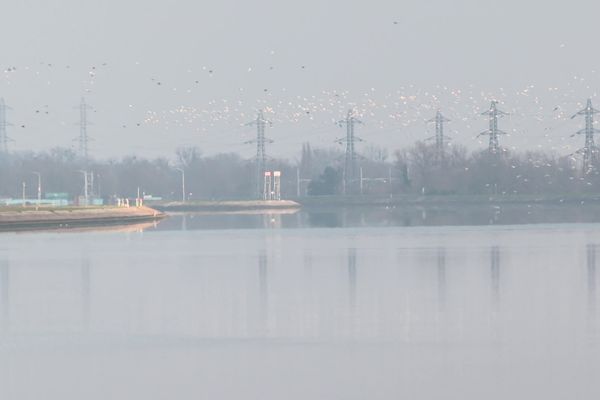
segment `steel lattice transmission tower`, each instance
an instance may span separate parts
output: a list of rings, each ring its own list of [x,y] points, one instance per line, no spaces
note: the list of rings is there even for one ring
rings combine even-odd
[[[489,129],[479,134],[478,136],[489,135],[489,153],[493,154],[497,154],[500,150],[499,143],[498,139],[499,135],[503,135],[507,133],[498,128],[498,117],[509,115],[508,113],[502,111],[497,108],[497,101],[492,101],[489,110],[480,114],[489,116]]]
[[[8,152],[8,143],[11,139],[7,136],[7,126],[11,125],[6,118],[6,110],[11,108],[5,104],[4,98],[0,98],[0,153],[5,154]]]
[[[344,174],[343,180],[344,186],[344,193],[356,182],[358,170],[356,160],[357,158],[355,150],[355,143],[363,140],[355,135],[355,124],[361,124],[363,122],[354,117],[354,113],[352,109],[350,109],[347,114],[346,118],[337,122],[340,127],[346,125],[346,137],[338,139],[336,142],[341,144],[345,144],[345,151]]]
[[[586,107],[572,116],[571,119],[581,115],[585,116],[585,128],[580,130],[571,136],[578,134],[585,134],[585,146],[576,152],[583,155],[583,169],[584,173],[589,173],[595,168],[595,157],[598,153],[598,149],[595,144],[594,139],[594,134],[600,131],[594,128],[594,122],[593,115],[599,113],[599,111],[593,108],[591,99],[587,99]]]
[[[88,136],[87,129],[88,125],[90,124],[87,117],[87,112],[93,108],[85,102],[85,100],[82,96],[80,104],[75,108],[79,109],[80,117],[79,125],[80,129],[80,133],[77,139],[79,143],[79,155],[87,165],[89,158],[89,150],[88,143],[93,139]]]
[[[435,117],[426,122],[435,122],[435,136],[427,139],[430,140],[435,138],[436,152],[436,157],[438,162],[442,162],[444,160],[445,148],[445,139],[450,139],[448,136],[444,135],[444,122],[450,122],[450,120],[443,116],[440,110],[438,110]]]
[[[256,119],[246,124],[248,126],[256,126],[257,132],[256,139],[245,142],[246,143],[256,143],[256,194],[260,199],[262,192],[262,183],[266,169],[266,150],[265,152],[266,143],[273,143],[273,140],[266,138],[265,133],[267,125],[272,126],[272,122],[264,118],[263,110],[259,110]]]

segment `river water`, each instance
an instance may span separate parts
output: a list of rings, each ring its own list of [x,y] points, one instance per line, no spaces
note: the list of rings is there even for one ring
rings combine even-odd
[[[376,221],[331,228],[309,223],[308,216],[215,216],[179,215],[157,225],[100,231],[0,233],[0,399],[398,399],[533,399],[597,399],[600,395],[600,324],[598,290],[600,259],[600,224],[565,224],[450,226],[396,226]],[[285,224],[286,219],[306,222]]]

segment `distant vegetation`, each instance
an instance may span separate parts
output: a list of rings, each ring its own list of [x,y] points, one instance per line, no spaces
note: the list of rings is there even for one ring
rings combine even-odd
[[[175,163],[164,158],[146,159],[133,156],[121,159],[93,160],[87,166],[73,151],[60,148],[40,153],[17,153],[5,155],[0,161],[0,196],[18,198],[22,195],[22,182],[26,182],[27,197],[33,198],[36,194],[38,180],[32,171],[41,171],[43,192],[66,192],[73,196],[81,194],[83,187],[82,169],[95,172],[94,191],[104,197],[115,195],[134,197],[139,186],[141,192],[178,201],[181,197],[181,174],[175,167],[185,169],[186,190],[190,199],[242,199],[255,197],[255,163],[232,153],[204,156],[198,148],[188,147],[177,150]],[[448,146],[442,160],[435,156],[435,146],[419,142],[411,147],[393,152],[391,157],[386,149],[370,147],[363,151],[357,162],[363,171],[363,195],[409,194],[468,195],[495,194],[564,194],[597,192],[600,179],[597,169],[583,175],[572,158],[549,153],[537,152],[491,154],[486,151],[470,153],[462,146]],[[298,160],[269,160],[269,169],[282,171],[282,196],[289,199],[296,196],[298,170],[301,178],[300,195],[333,195],[342,193],[344,154],[338,149],[312,149],[309,144],[304,144]]]

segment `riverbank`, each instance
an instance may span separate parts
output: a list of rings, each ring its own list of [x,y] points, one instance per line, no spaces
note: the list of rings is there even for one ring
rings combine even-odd
[[[161,212],[149,207],[120,207],[105,206],[101,207],[41,207],[37,210],[33,208],[13,207],[0,207],[0,231],[7,231],[31,229],[44,229],[78,227],[118,225],[133,224],[161,219],[166,216]]]
[[[363,207],[367,206],[378,207],[430,206],[474,206],[495,204],[516,205],[545,204],[551,205],[596,203],[600,204],[600,194],[562,194],[560,195],[405,195],[383,196],[310,196],[293,199],[304,208],[326,208],[349,207]]]
[[[185,202],[153,203],[152,206],[157,210],[164,212],[249,212],[272,211],[278,211],[299,209],[302,205],[297,202],[289,200],[272,200],[268,201],[256,200],[238,201],[195,201]]]
[[[152,207],[163,212],[205,212],[210,213],[251,212],[255,213],[297,210],[301,208],[306,209],[327,209],[343,207],[419,207],[438,206],[442,207],[500,205],[529,205],[536,204],[561,205],[600,204],[600,195],[596,194],[517,195],[414,195],[377,196],[309,196],[277,201],[246,200],[226,201],[189,201],[184,203],[180,202],[160,202],[152,203]]]

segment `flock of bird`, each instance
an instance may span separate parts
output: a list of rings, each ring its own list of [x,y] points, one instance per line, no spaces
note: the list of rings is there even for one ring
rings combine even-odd
[[[189,69],[173,80],[148,73],[136,78],[136,88],[143,87],[143,95],[153,99],[130,100],[116,117],[106,114],[93,116],[97,136],[105,128],[137,129],[149,146],[153,142],[152,135],[156,133],[155,145],[162,149],[168,143],[179,141],[185,144],[197,144],[208,151],[243,151],[243,143],[255,134],[245,123],[255,118],[257,110],[262,110],[274,126],[272,134],[276,146],[299,148],[301,142],[312,142],[319,146],[330,146],[341,133],[333,125],[351,108],[364,123],[360,134],[366,141],[383,146],[407,144],[432,135],[434,128],[426,123],[439,108],[451,121],[447,127],[448,135],[474,147],[486,145],[485,138],[478,138],[477,134],[486,128],[486,120],[480,114],[488,108],[490,100],[498,100],[508,115],[502,123],[503,130],[513,137],[502,143],[509,148],[531,148],[570,153],[582,145],[569,136],[581,126],[569,122],[570,116],[584,106],[586,97],[595,97],[596,71],[591,71],[592,81],[577,75],[561,86],[541,87],[531,84],[520,88],[484,90],[473,84],[459,88],[437,85],[428,88],[406,85],[391,89],[374,88],[346,90],[324,89],[311,94],[299,94],[302,90],[281,87],[273,88],[239,87],[235,94],[204,100],[201,105],[193,98],[207,98],[203,88],[219,86],[213,80],[228,81],[214,68],[204,66],[195,71]],[[33,67],[10,66],[4,69],[4,79],[0,81],[0,88],[21,85],[36,79],[41,82],[53,75],[48,70],[60,68],[71,71],[77,69],[80,87],[96,111],[111,108],[94,102],[96,94],[111,74],[110,64],[105,62],[86,68],[86,73],[79,67],[43,62]],[[53,109],[44,103],[33,107],[34,116],[49,116]],[[61,127],[74,125],[78,118],[74,112],[72,121],[59,121]],[[244,72],[248,74],[248,82],[256,82],[251,74],[257,69],[251,66]],[[311,67],[299,64],[295,73],[300,74]],[[180,104],[174,107],[160,107],[160,98],[165,98],[165,104]],[[12,122],[17,126],[28,128],[28,120]]]

